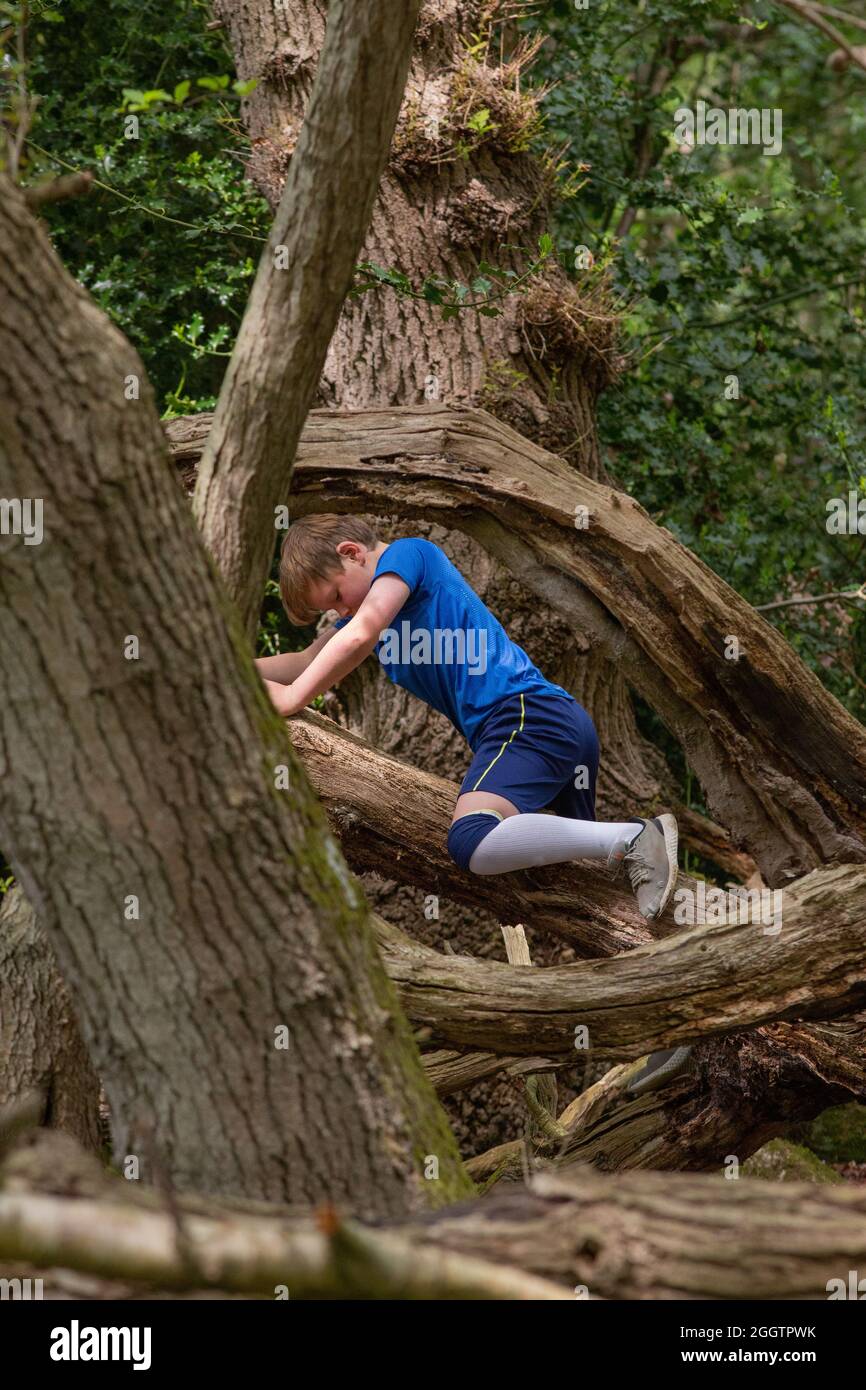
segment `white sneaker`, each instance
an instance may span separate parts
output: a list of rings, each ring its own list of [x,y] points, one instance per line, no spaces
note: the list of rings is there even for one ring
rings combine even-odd
[[[677,877],[678,828],[675,816],[667,813],[649,820],[633,818],[642,828],[634,837],[625,837],[611,849],[607,863],[617,877],[626,868],[641,914],[648,920],[654,920],[660,916],[668,902]]]

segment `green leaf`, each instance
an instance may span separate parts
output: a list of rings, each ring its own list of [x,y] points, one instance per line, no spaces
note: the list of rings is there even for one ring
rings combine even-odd
[[[467,127],[477,133],[483,133],[489,129],[490,123],[490,111],[486,108],[482,108],[471,116],[466,123]]]
[[[254,77],[244,81],[236,80],[232,85],[233,90],[240,96],[247,96],[256,88],[259,82],[259,77]]]
[[[174,89],[173,98],[176,104],[182,105],[189,93],[191,86],[191,80],[187,79],[177,84]]]

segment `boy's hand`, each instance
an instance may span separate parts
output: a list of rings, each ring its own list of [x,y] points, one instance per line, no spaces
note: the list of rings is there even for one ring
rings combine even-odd
[[[264,679],[263,682],[276,712],[283,717],[289,717],[299,712],[304,706],[304,702],[299,700],[293,693],[293,686],[275,682]]]

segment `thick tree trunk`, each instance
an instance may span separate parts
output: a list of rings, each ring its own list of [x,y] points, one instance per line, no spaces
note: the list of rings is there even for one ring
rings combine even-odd
[[[214,576],[170,466],[150,387],[136,353],[62,268],[18,192],[4,179],[0,204],[0,290],[8,307],[0,326],[0,490],[6,496],[42,500],[45,533],[40,545],[7,544],[0,558],[0,839],[74,994],[88,1048],[111,1104],[116,1157],[137,1154],[143,1175],[161,1169],[177,1189],[230,1192],[300,1202],[347,1201],[370,1213],[400,1210],[469,1190],[454,1143],[380,962],[364,901],[254,671],[236,616]],[[424,1155],[438,1156],[440,1182],[424,1181]]]
[[[99,1083],[81,1035],[72,998],[58,970],[54,955],[22,892],[16,888],[0,899],[0,1112],[7,1111],[32,1096],[38,1108],[38,1122],[70,1133],[94,1151],[100,1148]]]

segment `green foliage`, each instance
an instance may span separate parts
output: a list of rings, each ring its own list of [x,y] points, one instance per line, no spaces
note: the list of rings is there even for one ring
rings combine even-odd
[[[832,44],[779,7],[718,0],[651,0],[626,8],[602,1],[578,12],[568,0],[557,0],[523,27],[547,34],[532,79],[556,84],[544,99],[545,138],[555,146],[568,142],[568,162],[585,172],[578,198],[565,170],[555,232],[560,258],[571,267],[576,244],[588,246],[599,264],[607,263],[622,311],[623,342],[631,367],[600,403],[600,428],[609,470],[648,510],[754,605],[857,587],[866,576],[865,537],[827,535],[826,502],[860,485],[866,471],[866,430],[861,382],[864,339],[864,221],[862,72],[835,73],[825,63]],[[769,611],[799,653],[853,712],[864,717],[863,616],[858,603]],[[774,157],[749,144],[677,146],[674,113],[703,99],[708,106],[779,109],[783,117],[782,151]]]
[[[232,60],[221,35],[204,29],[210,9],[198,0],[108,0],[96,7],[88,0],[68,0],[55,12],[40,11],[28,26],[29,84],[38,99],[22,178],[29,183],[78,168],[93,170],[98,183],[90,196],[46,207],[45,215],[60,257],[138,348],[164,411],[174,415],[213,407],[271,220],[268,208],[241,173],[246,141],[239,123],[239,102],[256,83],[235,81]]]

